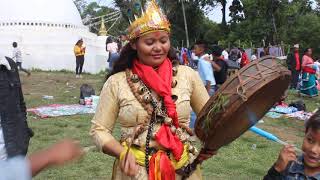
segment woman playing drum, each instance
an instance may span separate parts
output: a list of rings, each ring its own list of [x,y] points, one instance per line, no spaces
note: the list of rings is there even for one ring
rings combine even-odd
[[[102,152],[117,158],[113,170],[113,179],[163,179],[167,180],[182,178],[175,172],[194,160],[198,152],[189,140],[192,132],[189,128],[190,105],[196,113],[200,111],[209,98],[208,94],[196,72],[187,66],[179,66],[172,62],[168,55],[170,48],[170,24],[154,0],[148,2],[144,13],[129,26],[129,37],[130,41],[121,52],[120,58],[114,65],[113,69],[102,90],[97,111],[92,121],[92,127],[90,133]],[[120,142],[111,135],[116,122],[120,123],[121,131],[121,137]],[[199,169],[190,175],[189,179],[202,179]],[[204,152],[203,159],[210,157],[212,153]]]

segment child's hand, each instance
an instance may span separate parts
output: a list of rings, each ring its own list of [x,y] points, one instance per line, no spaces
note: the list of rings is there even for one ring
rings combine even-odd
[[[297,160],[296,159],[296,153],[293,145],[286,145],[281,151],[279,155],[278,159],[275,164],[274,166],[275,170],[279,172],[283,172],[286,168],[289,162]]]
[[[49,148],[48,148],[47,152],[47,156],[48,156],[52,165],[62,165],[69,161],[74,160],[80,158],[83,154],[83,152],[78,142],[68,139],[67,139],[55,144]]]

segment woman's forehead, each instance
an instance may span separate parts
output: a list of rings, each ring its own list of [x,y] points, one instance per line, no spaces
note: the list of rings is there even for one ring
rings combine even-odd
[[[157,32],[152,32],[144,35],[139,38],[144,39],[157,39],[165,37],[169,37],[169,36],[168,32],[162,31],[155,31]]]

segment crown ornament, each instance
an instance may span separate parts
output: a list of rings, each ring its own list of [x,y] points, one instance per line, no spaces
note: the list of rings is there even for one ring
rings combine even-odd
[[[139,18],[137,15],[132,15],[134,16],[134,20],[132,23],[130,20],[130,25],[128,29],[128,36],[129,40],[132,40],[149,33],[157,31],[165,31],[169,33],[170,33],[170,23],[165,15],[161,9],[158,5],[155,0],[149,0],[145,5],[145,9],[144,11],[141,7],[141,14]],[[139,5],[135,5],[135,9],[139,9]]]

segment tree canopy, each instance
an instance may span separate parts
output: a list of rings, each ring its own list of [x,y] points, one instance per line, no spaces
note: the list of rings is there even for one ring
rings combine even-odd
[[[257,47],[261,47],[264,41],[266,45],[271,44],[287,44],[300,43],[302,47],[313,47],[319,55],[320,27],[320,0],[233,0],[229,9],[231,21],[226,22],[226,0],[184,0],[186,16],[189,32],[189,37],[191,44],[198,39],[204,39],[211,43],[218,43],[224,46],[240,42],[242,47],[248,47],[252,45]],[[186,45],[184,23],[182,12],[181,1],[173,0],[157,0],[167,15],[172,25],[172,44],[176,46]],[[118,35],[126,30],[129,24],[128,17],[128,9],[134,9],[135,2],[140,2],[140,6],[144,6],[145,0],[114,0],[117,9],[120,9],[123,17],[110,32],[114,35]],[[98,5],[97,3],[86,4],[84,0],[74,0],[83,18],[88,17],[96,17],[111,12],[115,11],[114,9]],[[218,24],[209,20],[206,14],[218,5],[221,5],[222,17],[221,16],[222,23]],[[91,30],[96,33],[96,27]],[[313,2],[317,4],[312,6]],[[107,27],[111,25],[107,23]]]

